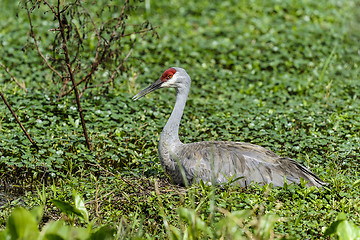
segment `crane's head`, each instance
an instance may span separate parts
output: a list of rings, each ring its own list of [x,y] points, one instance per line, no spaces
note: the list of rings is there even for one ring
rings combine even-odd
[[[191,81],[189,76],[184,69],[176,67],[173,67],[168,69],[163,73],[159,79],[141,91],[131,99],[136,100],[159,88],[177,88],[175,89],[184,88],[188,88],[190,87]]]

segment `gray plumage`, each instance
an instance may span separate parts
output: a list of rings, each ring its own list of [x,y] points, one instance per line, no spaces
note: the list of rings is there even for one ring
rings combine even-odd
[[[273,152],[265,148],[252,144],[240,142],[222,142],[218,141],[183,144],[179,139],[178,130],[190,88],[191,80],[185,69],[174,67],[165,71],[159,79],[133,97],[136,100],[157,89],[162,88],[176,88],[176,102],[173,111],[160,136],[159,147],[159,154],[160,162],[164,170],[173,180],[176,184],[185,185],[184,176],[189,184],[200,181],[200,179],[207,184],[218,184],[225,183],[231,180],[233,184],[238,184],[242,186],[247,186],[253,182],[261,184],[266,184],[271,183],[275,186],[283,186],[285,176],[288,183],[300,183],[301,178],[308,182],[306,186],[312,186],[321,187],[326,184],[312,172],[294,160],[289,158],[279,156]]]

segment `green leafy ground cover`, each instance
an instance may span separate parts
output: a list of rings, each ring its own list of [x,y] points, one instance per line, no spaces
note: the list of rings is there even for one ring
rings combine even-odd
[[[226,214],[215,207],[231,212],[246,210],[251,212],[244,223],[255,235],[262,215],[275,214],[280,218],[275,221],[273,238],[285,237],[297,239],[322,238],[326,229],[336,220],[338,213],[343,212],[350,221],[360,226],[359,174],[360,164],[360,120],[359,79],[360,1],[294,1],[259,0],[247,1],[150,1],[150,9],[143,2],[131,16],[128,23],[137,23],[147,20],[158,27],[159,39],[149,36],[139,40],[128,62],[129,71],[117,79],[113,88],[92,90],[81,98],[94,151],[90,152],[86,149],[73,96],[57,99],[58,88],[54,87],[51,74],[36,53],[30,49],[22,50],[27,43],[29,28],[26,15],[16,2],[3,0],[7,10],[0,17],[0,29],[1,60],[25,84],[29,92],[25,94],[9,77],[4,70],[0,70],[1,89],[36,142],[41,146],[39,152],[33,149],[4,104],[0,104],[0,169],[1,183],[0,202],[1,214],[0,223],[3,227],[13,207],[20,206],[31,208],[38,205],[45,205],[43,223],[60,218],[60,213],[52,204],[51,199],[72,200],[73,189],[82,194],[94,225],[110,224],[116,227],[121,237],[163,238],[171,232],[163,221],[165,215],[168,224],[199,237],[215,237],[220,235],[208,235],[203,229],[215,229]],[[227,186],[212,193],[212,188],[200,185],[185,189],[170,184],[160,166],[157,155],[157,141],[175,100],[173,91],[165,90],[155,93],[135,103],[130,99],[138,90],[156,79],[166,69],[172,66],[184,67],[193,79],[192,87],[180,131],[184,142],[208,140],[225,140],[250,142],[269,148],[279,154],[296,159],[332,185],[323,191],[296,186],[270,190],[256,186],[245,189],[234,186]],[[42,37],[43,44],[47,44],[48,29],[52,21],[41,15],[34,20]],[[189,216],[196,216],[204,222],[205,226],[189,230],[185,225]],[[107,76],[105,69],[97,77]],[[189,213],[181,207],[196,210]],[[154,189],[159,182],[158,195]]]

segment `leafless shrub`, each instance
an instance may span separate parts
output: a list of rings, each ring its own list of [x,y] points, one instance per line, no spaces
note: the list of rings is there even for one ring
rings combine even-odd
[[[33,44],[48,68],[52,71],[53,75],[52,81],[56,84],[61,86],[58,92],[58,97],[60,98],[72,92],[74,92],[86,142],[89,149],[91,150],[91,145],[87,132],[80,100],[81,97],[87,89],[106,86],[114,82],[115,77],[124,71],[125,67],[125,63],[130,56],[137,39],[136,35],[143,36],[148,33],[152,33],[154,36],[158,37],[156,32],[151,24],[147,22],[136,25],[131,25],[127,23],[128,18],[130,13],[136,9],[135,5],[137,1],[124,0],[122,4],[118,4],[113,1],[104,1],[101,8],[93,8],[93,1],[75,0],[66,1],[62,0],[24,0],[24,6],[27,11],[30,27],[30,35]],[[53,34],[52,44],[49,46],[44,46],[36,32],[37,28],[33,23],[32,18],[40,14],[50,15],[53,19],[53,26],[50,30]],[[106,70],[109,74],[107,79],[98,80],[96,73],[100,70]]]

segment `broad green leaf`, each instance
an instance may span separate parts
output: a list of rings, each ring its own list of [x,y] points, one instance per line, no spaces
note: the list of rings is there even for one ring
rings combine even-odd
[[[43,239],[44,240],[58,240],[63,239],[65,240],[68,234],[69,230],[69,226],[67,226],[63,220],[59,220],[57,221],[51,222],[45,225],[42,231],[41,230],[41,235]]]
[[[338,225],[337,227],[336,234],[338,235],[339,239],[340,240],[358,240],[360,237],[360,228],[353,223],[346,220],[342,220]]]
[[[83,217],[82,212],[68,203],[60,200],[54,199],[52,199],[51,202],[63,212],[68,215],[70,214],[74,214],[80,217]]]
[[[343,213],[339,213],[335,221],[332,223],[330,225],[326,230],[324,234],[324,236],[328,236],[334,234],[338,236],[339,240],[355,240],[360,238],[360,227],[351,222],[347,220],[346,219],[346,214],[342,212]]]
[[[5,230],[0,231],[0,240],[5,240],[10,239],[10,237],[8,233],[7,229],[3,229]]]
[[[31,213],[34,217],[38,224],[39,224],[42,218],[44,208],[42,207],[44,206],[37,206],[30,210]]]
[[[39,235],[39,231],[37,222],[34,216],[27,210],[23,208],[15,208],[12,212],[7,222],[6,227],[9,235],[13,239],[37,239]]]
[[[80,212],[81,212],[83,218],[85,222],[89,223],[89,215],[84,202],[80,195],[74,191],[73,193],[75,205],[75,208]]]
[[[89,229],[79,227],[75,227],[67,225],[63,220],[59,220],[57,221],[51,222],[46,225],[41,233],[42,238],[45,240],[58,240],[62,239],[67,240],[84,240],[89,238],[90,232],[89,234]]]
[[[346,220],[347,218],[346,214],[343,212],[341,212],[337,215],[336,220],[337,221]]]
[[[335,221],[331,223],[329,227],[325,230],[324,235],[324,236],[328,236],[333,234],[336,233],[338,225],[340,224],[340,222],[344,221],[342,220],[338,220],[340,221]]]
[[[171,225],[170,225],[168,230],[169,232],[169,238],[172,240],[178,240],[182,239],[180,230],[177,228]]]
[[[103,226],[98,229],[90,235],[90,240],[110,240],[114,239],[114,236],[116,232],[115,229],[112,228],[108,226]]]

